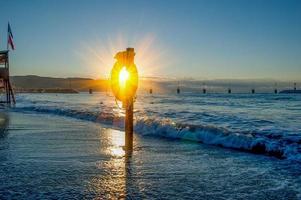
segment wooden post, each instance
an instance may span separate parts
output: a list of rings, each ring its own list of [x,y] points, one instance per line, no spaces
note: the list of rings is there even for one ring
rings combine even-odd
[[[9,100],[9,96],[8,83],[6,79],[5,81],[5,86],[6,98],[6,102],[9,103],[10,103]]]
[[[126,151],[132,151],[133,149],[133,99],[132,97],[128,99],[127,98],[125,105],[126,110],[125,123],[125,147]]]
[[[122,101],[122,106],[125,110],[125,143],[124,150],[128,152],[132,152],[133,148],[133,131],[134,127],[133,120],[133,111],[135,94],[138,86],[138,72],[135,64],[134,63],[134,57],[135,55],[134,48],[127,48],[126,51],[118,52],[114,58],[118,60],[112,68],[111,77],[111,83],[113,94],[115,95],[116,99]],[[120,74],[125,66],[128,74],[125,83],[121,83],[119,79],[125,74]],[[128,84],[127,81],[131,81]]]
[[[9,89],[12,100],[15,105],[16,103],[16,102],[13,90],[10,83],[9,84]]]
[[[178,81],[177,94],[180,94],[180,83]]]

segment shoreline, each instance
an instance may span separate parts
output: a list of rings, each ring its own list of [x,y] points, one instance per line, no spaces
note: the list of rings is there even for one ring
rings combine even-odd
[[[298,149],[293,145],[291,147],[263,135],[253,135],[251,138],[250,135],[243,135],[231,134],[222,128],[208,126],[200,126],[176,123],[174,124],[165,124],[167,123],[154,120],[149,125],[149,121],[140,121],[136,119],[134,123],[134,130],[137,135],[146,136],[151,136],[161,138],[166,138],[170,140],[189,141],[193,142],[197,144],[202,143],[224,149],[232,149],[239,152],[245,152],[250,154],[267,156],[268,157],[273,157],[282,160],[292,161],[297,163],[301,163],[300,158],[300,154],[296,154]],[[22,109],[15,108],[12,112],[29,112],[33,114],[44,114],[53,116],[64,117],[93,123],[110,128],[122,131],[124,119],[121,117],[115,118],[109,113],[83,113],[83,112],[71,109],[51,109],[35,107],[29,107],[29,109],[26,108]],[[283,139],[284,141],[288,140],[288,144],[292,144],[300,142],[300,139],[292,137],[287,139]],[[169,131],[169,133],[165,132],[166,127]]]
[[[122,131],[102,127],[102,125],[80,120],[43,114],[8,112],[9,123],[7,136],[1,140],[2,150],[0,150],[0,175],[5,183],[0,185],[0,198],[66,198],[70,197],[85,198],[123,198],[133,196],[140,198],[171,198],[179,195],[188,199],[194,196],[213,199],[220,198],[237,198],[243,195],[245,199],[263,199],[267,197],[296,199],[300,198],[301,179],[289,176],[298,167],[292,164],[287,165],[285,161],[236,151],[228,149],[217,148],[209,145],[169,140],[151,137],[142,137],[136,134],[134,136],[135,142],[134,153],[130,160],[126,160],[122,147],[124,140]],[[261,184],[255,184],[260,180]],[[248,188],[242,187],[248,184]]]

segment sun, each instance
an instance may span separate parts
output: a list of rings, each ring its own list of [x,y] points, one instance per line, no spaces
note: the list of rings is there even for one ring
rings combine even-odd
[[[127,80],[129,79],[129,73],[126,68],[125,66],[120,70],[119,77],[119,83],[122,88],[125,88]]]

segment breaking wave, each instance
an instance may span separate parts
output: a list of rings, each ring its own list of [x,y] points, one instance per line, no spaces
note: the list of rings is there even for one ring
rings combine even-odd
[[[164,120],[160,120],[148,117],[136,117],[135,122],[135,133],[142,135],[148,135],[167,138],[180,139],[198,142],[206,144],[246,151],[258,154],[263,154],[273,156],[282,159],[287,159],[301,162],[301,136],[297,134],[295,135],[291,135],[266,134],[258,132],[237,131],[233,131],[216,126],[202,125],[196,125],[176,123],[171,120],[166,119]],[[35,112],[58,115],[105,124],[115,128],[119,129],[124,127],[124,118],[121,116],[117,116],[112,113],[107,112],[94,112],[86,110],[80,110],[68,108],[27,106],[25,107],[19,107],[13,108],[13,111],[20,112]]]

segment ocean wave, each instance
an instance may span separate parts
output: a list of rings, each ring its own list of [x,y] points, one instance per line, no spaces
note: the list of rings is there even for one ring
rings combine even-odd
[[[282,159],[287,159],[301,162],[301,136],[297,134],[293,135],[266,134],[258,132],[239,131],[235,131],[216,126],[202,125],[196,125],[177,123],[169,119],[160,119],[160,120],[144,116],[145,117],[136,117],[135,122],[135,126],[134,128],[136,133],[142,135],[149,135],[159,137],[188,140],[228,148],[251,152],[257,154],[263,154],[273,156]],[[124,118],[121,116],[117,116],[110,112],[93,111],[76,109],[55,107],[29,106],[17,107],[13,108],[13,111],[20,112],[35,112],[58,115],[105,124],[113,127],[119,129],[124,127]]]
[[[246,151],[258,154],[264,154],[274,156],[278,158],[284,158],[292,160],[301,161],[301,137],[297,135],[280,138],[276,140],[269,136],[264,136],[261,134],[257,134],[245,132],[232,132],[227,129],[213,126],[194,125],[190,125],[178,124],[171,122],[154,121],[153,119],[148,119],[146,120],[137,121],[135,127],[137,132],[146,135],[153,135],[170,138],[190,140],[191,141],[201,142],[207,144]]]

